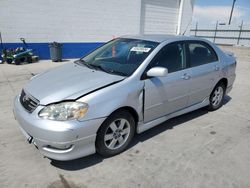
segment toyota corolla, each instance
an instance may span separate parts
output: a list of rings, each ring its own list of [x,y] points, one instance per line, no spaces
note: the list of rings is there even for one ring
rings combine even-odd
[[[235,77],[236,60],[233,56],[225,53],[214,44],[206,40],[193,37],[157,35],[138,35],[136,36],[126,36],[115,39],[107,43],[85,56],[74,62],[69,63],[37,75],[31,79],[15,99],[14,104],[14,115],[20,125],[21,130],[29,142],[34,144],[43,155],[56,160],[71,160],[92,154],[96,152],[107,157],[119,154],[127,148],[136,133],[140,133],[176,116],[204,107],[212,111],[219,109],[223,104],[223,98],[232,88]]]

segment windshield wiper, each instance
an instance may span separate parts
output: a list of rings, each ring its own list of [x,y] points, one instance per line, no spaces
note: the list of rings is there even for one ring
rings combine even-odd
[[[96,64],[89,64],[90,66],[98,70],[99,70],[106,72],[110,72],[108,70],[104,68],[100,65]]]
[[[121,72],[110,69],[106,69],[104,68],[100,65],[96,64],[89,64],[92,66],[98,69],[107,73],[112,74],[123,76],[127,76],[127,75]]]
[[[80,65],[84,65],[89,68],[92,69],[100,70],[107,73],[112,74],[123,76],[127,76],[128,75],[121,72],[113,70],[110,70],[103,68],[104,67],[98,64],[94,64],[88,63],[82,59],[80,59],[74,62]]]
[[[78,59],[80,60],[76,60],[75,63],[79,65],[84,65],[89,68],[92,69],[93,69],[93,65],[92,67],[91,64],[88,63],[82,59]]]
[[[79,65],[84,65],[89,68],[92,69],[100,70],[105,72],[109,72],[101,66],[102,65],[88,63],[82,59],[78,59],[80,60],[76,60],[75,63]]]
[[[80,59],[76,60],[73,62],[79,65],[82,65],[86,62],[84,60]]]
[[[128,75],[124,73],[117,71],[113,70],[109,70],[109,73],[122,76],[126,76],[127,78]]]
[[[79,63],[84,63],[86,62],[82,59],[78,59],[73,62],[78,64]]]

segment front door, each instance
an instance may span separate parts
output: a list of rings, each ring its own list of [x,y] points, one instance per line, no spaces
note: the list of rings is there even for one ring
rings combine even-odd
[[[186,56],[184,43],[180,42],[176,42],[167,45],[161,49],[149,65],[146,71],[153,67],[163,67],[167,68],[169,73],[166,77],[157,77],[149,78],[145,79],[145,91],[144,114],[144,121],[145,123],[166,115],[180,110],[186,107],[187,105],[190,89],[189,85],[190,77],[190,69],[186,69]]]

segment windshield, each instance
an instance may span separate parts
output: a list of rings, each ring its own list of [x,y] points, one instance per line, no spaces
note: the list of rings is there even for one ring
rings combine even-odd
[[[146,58],[155,48],[159,43],[155,42],[148,41],[135,39],[128,39],[118,38],[107,43],[102,46],[91,53],[84,57],[79,60],[82,64],[86,65],[87,67],[103,71],[111,74],[115,74],[123,76],[130,76],[140,65]]]

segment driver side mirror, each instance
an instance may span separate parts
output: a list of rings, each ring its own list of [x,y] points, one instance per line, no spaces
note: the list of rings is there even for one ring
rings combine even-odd
[[[147,70],[147,76],[150,77],[166,77],[168,73],[168,69],[163,67],[155,67],[151,68],[148,72]]]

